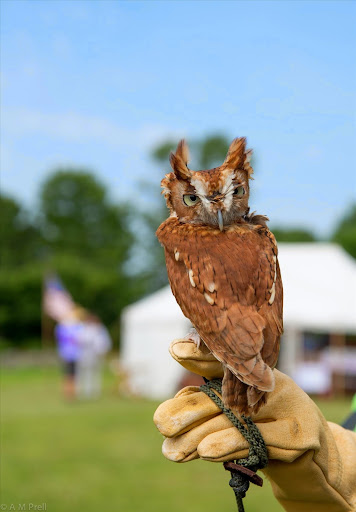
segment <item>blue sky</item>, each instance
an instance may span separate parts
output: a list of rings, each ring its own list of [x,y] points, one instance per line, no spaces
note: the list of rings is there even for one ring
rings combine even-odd
[[[273,224],[307,226],[321,236],[327,236],[356,195],[355,174],[355,121],[356,3],[340,1],[179,1],[40,1],[1,0],[1,83],[2,87],[1,190],[16,197],[32,209],[41,183],[52,170],[59,166],[85,167],[93,170],[110,187],[111,197],[129,199],[138,204],[143,200],[136,183],[144,178],[158,183],[168,168],[156,168],[149,157],[150,148],[169,137],[200,138],[209,133],[222,132],[231,138],[244,135],[255,152],[257,164],[251,208],[269,216]]]

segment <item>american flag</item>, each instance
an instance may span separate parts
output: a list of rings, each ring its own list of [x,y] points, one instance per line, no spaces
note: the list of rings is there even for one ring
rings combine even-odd
[[[58,322],[63,321],[72,311],[75,305],[71,296],[67,290],[66,290],[61,281],[56,275],[52,275],[45,278],[43,298],[43,309],[46,314]]]

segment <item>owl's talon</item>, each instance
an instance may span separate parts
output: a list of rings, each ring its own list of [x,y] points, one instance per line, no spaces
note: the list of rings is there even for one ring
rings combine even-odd
[[[201,339],[198,333],[197,333],[196,329],[192,328],[183,339],[185,340],[192,341],[193,341],[198,349],[200,348],[201,340]]]

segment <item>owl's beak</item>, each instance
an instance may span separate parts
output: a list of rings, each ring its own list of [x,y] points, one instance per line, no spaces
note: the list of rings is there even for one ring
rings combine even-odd
[[[218,223],[220,231],[223,231],[223,218],[221,210],[217,210],[217,215]]]

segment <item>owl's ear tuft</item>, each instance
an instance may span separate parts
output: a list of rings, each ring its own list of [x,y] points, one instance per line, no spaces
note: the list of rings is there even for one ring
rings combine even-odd
[[[173,211],[173,207],[171,195],[171,178],[173,175],[171,172],[170,174],[166,174],[164,178],[161,181],[162,194],[164,195],[167,207],[169,208],[171,212]]]
[[[170,163],[175,174],[178,179],[185,180],[189,180],[192,175],[191,171],[189,170],[187,166],[189,158],[189,150],[186,142],[183,138],[178,144],[175,154],[173,151],[170,155]]]
[[[244,136],[239,138],[235,138],[232,142],[230,146],[226,157],[224,161],[223,166],[234,170],[238,168],[243,168],[245,157],[245,153],[246,139]]]
[[[253,151],[250,149],[246,150],[246,137],[240,137],[233,140],[229,148],[227,155],[222,167],[235,170],[238,169],[244,169],[247,173],[249,178],[252,179],[253,169],[250,163],[251,161]]]
[[[245,154],[245,158],[244,163],[250,163],[251,159],[252,159],[253,151],[252,149],[247,149],[249,150],[246,150]]]
[[[245,153],[245,157],[243,166],[245,171],[247,171],[248,175],[249,178],[253,180],[252,175],[254,171],[250,163],[252,158],[253,151],[252,149],[248,149]]]
[[[186,166],[187,166],[189,159],[189,148],[187,143],[185,139],[181,139],[177,145],[176,156],[181,157],[182,160]]]

